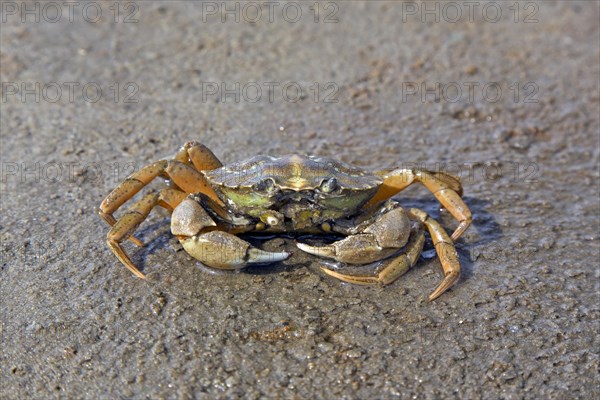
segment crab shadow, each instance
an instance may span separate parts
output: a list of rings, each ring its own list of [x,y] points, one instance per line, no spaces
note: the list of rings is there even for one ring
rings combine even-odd
[[[473,275],[475,267],[474,251],[489,243],[502,239],[503,234],[500,226],[492,214],[487,210],[490,206],[489,201],[466,196],[464,200],[470,207],[473,217],[472,225],[462,237],[455,243],[461,265],[461,280],[468,281]],[[308,240],[314,243],[329,244],[340,237],[305,235],[298,236],[290,235],[265,236],[255,235],[243,235],[242,237],[256,247],[266,248],[262,245],[275,238],[281,238],[285,240],[285,244],[279,249],[265,248],[269,251],[276,251],[285,250],[292,253],[292,257],[285,261],[267,264],[249,266],[241,270],[245,273],[256,275],[277,274],[305,267],[314,270],[310,265],[322,259],[304,253],[295,247],[292,242]],[[145,267],[147,257],[155,252],[168,248],[172,250],[179,245],[172,245],[175,240],[170,232],[170,218],[163,218],[145,225],[135,235],[147,244],[144,249],[136,249],[130,253],[135,264],[143,271]],[[406,208],[415,207],[424,210],[433,218],[441,222],[448,231],[456,224],[451,215],[445,210],[440,211],[440,205],[435,199],[411,198],[398,198],[399,202]],[[420,260],[414,268],[419,268],[430,262],[439,262],[432,242],[428,235],[421,257],[427,261]],[[477,234],[468,234],[474,230]],[[228,270],[222,273],[230,273]]]

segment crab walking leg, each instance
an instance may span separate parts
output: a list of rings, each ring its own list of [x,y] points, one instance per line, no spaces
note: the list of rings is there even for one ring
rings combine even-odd
[[[104,214],[100,213],[101,216],[111,227],[114,226],[117,221],[114,217],[114,216],[108,214]],[[140,247],[144,247],[145,245],[144,243],[134,236],[133,235],[128,238],[128,239],[137,246]]]
[[[438,256],[445,274],[445,278],[440,284],[429,296],[430,301],[434,300],[448,290],[457,280],[460,274],[460,265],[457,252],[453,242],[444,229],[437,221],[428,216],[428,214],[420,209],[413,208],[408,211],[410,216],[423,222],[428,229]]]
[[[195,142],[189,142],[185,144],[190,146],[188,152],[191,161],[197,170],[211,170],[216,169],[222,167],[222,163],[220,161],[209,148],[199,143]]]
[[[131,198],[156,177],[163,172],[167,165],[167,160],[161,160],[145,167],[134,173],[116,187],[102,202],[100,206],[99,214],[110,226],[114,226],[117,221],[112,214],[124,203]],[[137,245],[142,247],[143,243],[131,235],[130,240]]]
[[[167,188],[160,191],[159,200],[158,198],[159,205],[168,210],[172,212],[177,205],[187,198],[188,194],[179,190],[171,188]],[[104,214],[100,214],[112,227],[117,222],[112,215],[108,214]],[[129,238],[133,243],[140,247],[144,246],[143,242],[131,235]]]
[[[101,204],[99,213],[102,217],[109,225],[113,226],[116,221],[112,214],[123,204],[159,175],[165,174],[179,187],[184,191],[188,193],[204,193],[218,204],[223,205],[222,201],[220,200],[203,175],[193,167],[177,160],[161,160],[143,168],[130,176],[120,184],[105,198]]]
[[[411,267],[415,265],[422,251],[425,240],[424,233],[421,226],[415,230],[413,235],[406,246],[405,252],[386,263],[382,269],[375,276],[359,275],[348,275],[337,272],[321,266],[321,270],[328,275],[349,283],[367,285],[372,285],[379,284],[386,285],[394,281],[408,271]]]
[[[450,187],[449,183],[452,176],[444,173],[431,173],[424,171],[417,171],[416,175],[418,181],[424,184],[434,195],[443,206],[459,221],[459,225],[452,234],[451,239],[453,241],[457,240],[470,225],[472,221],[472,216],[470,210],[461,198],[462,188],[457,178],[456,180],[459,190],[455,188]],[[428,225],[430,232],[432,230]],[[438,225],[437,222],[433,221]],[[444,233],[446,232],[442,229]]]
[[[461,198],[462,194],[462,187],[459,179],[449,174],[442,172],[432,172],[423,170],[400,169],[382,173],[384,181],[380,188],[373,198],[364,206],[367,207],[374,205],[398,193],[415,182],[421,182],[453,216],[453,217],[459,221],[459,225],[451,236],[452,240],[456,241],[470,225],[472,220],[472,216],[468,207]]]
[[[140,278],[145,278],[144,274],[139,271],[121,246],[121,242],[129,238],[137,228],[146,218],[151,210],[158,204],[159,193],[149,193],[136,203],[123,215],[119,219],[112,227],[107,236],[107,244],[120,261],[134,274]]]
[[[159,175],[166,174],[179,188],[189,193],[196,193],[200,192],[204,193],[214,201],[221,205],[223,204],[202,174],[192,167],[176,160],[162,160],[145,167],[133,174],[120,184],[105,198],[101,204],[99,214],[110,226],[114,226],[116,220],[112,214],[123,204]],[[131,235],[130,240],[140,247],[144,244]]]
[[[188,197],[188,193],[172,188],[165,188],[159,192],[158,204],[171,212],[182,202]]]
[[[220,168],[222,164],[212,151],[202,144],[195,141],[189,141],[182,146],[175,156],[174,159],[189,165],[193,165],[197,170],[210,170]]]
[[[288,258],[290,254],[286,252],[269,252],[253,247],[247,242],[241,239],[236,236],[223,231],[214,230],[199,234],[191,237],[180,237],[179,239],[187,253],[209,267],[220,269],[231,270],[240,269],[250,264],[260,263],[260,264],[276,262],[284,260]]]
[[[224,204],[219,198],[214,191],[203,174],[191,166],[175,160],[169,161],[169,163],[165,171],[170,179],[180,188],[187,193],[202,193],[206,195],[222,207]]]
[[[120,206],[132,197],[157,176],[164,172],[168,164],[169,163],[165,159],[144,167],[127,178],[114,189],[106,197],[102,202],[100,206],[101,215],[106,213],[112,217],[112,213],[117,210]]]
[[[117,257],[132,273],[141,278],[145,278],[144,274],[139,271],[121,246],[121,242],[131,237],[140,224],[145,220],[152,209],[156,206],[161,206],[171,211],[181,202],[187,197],[187,194],[178,190],[169,188],[163,190],[158,193],[154,192],[146,195],[138,202],[133,205],[126,213],[122,215],[109,232],[107,236],[107,241],[108,245]]]

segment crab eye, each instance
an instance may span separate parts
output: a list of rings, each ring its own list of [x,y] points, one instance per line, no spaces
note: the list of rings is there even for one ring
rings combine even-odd
[[[336,178],[332,177],[332,178],[327,179],[322,182],[320,188],[321,192],[326,193],[330,193],[334,191],[337,187],[337,182]]]
[[[268,193],[272,192],[276,189],[275,184],[275,182],[270,178],[266,178],[254,185],[254,189],[257,191],[264,192],[268,192]]]

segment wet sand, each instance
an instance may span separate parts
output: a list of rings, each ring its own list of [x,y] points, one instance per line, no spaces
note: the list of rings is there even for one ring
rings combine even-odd
[[[479,6],[469,22],[467,5],[457,2],[462,18],[442,3],[429,2],[434,12],[423,19],[423,4],[401,5],[390,2],[322,2],[316,15],[312,2],[274,8],[257,10],[251,3],[229,3],[230,15],[218,3],[158,2],[92,3],[101,10],[76,8],[70,21],[67,7],[57,22],[54,10],[42,7],[22,23],[22,2],[3,10],[1,36],[2,111],[0,116],[2,171],[0,300],[1,310],[0,398],[442,398],[569,399],[598,397],[599,117],[599,3],[558,1],[550,3],[520,2],[517,14],[512,2],[495,3],[502,13],[496,22],[495,8]],[[444,276],[430,241],[415,268],[386,288],[368,288],[344,284],[322,275],[317,258],[300,253],[289,238],[268,240],[264,249],[295,251],[290,260],[237,273],[213,273],[185,254],[170,233],[167,212],[153,212],[138,234],[147,247],[125,246],[149,279],[140,281],[123,268],[104,243],[108,228],[96,213],[102,198],[133,170],[175,152],[187,139],[201,141],[226,163],[259,154],[281,155],[295,152],[333,157],[369,169],[417,166],[457,173],[463,180],[466,201],[475,215],[472,227],[456,242],[463,270],[459,283],[433,303],[426,298]],[[457,223],[423,187],[413,187],[396,196],[404,205],[424,208],[450,231]]]

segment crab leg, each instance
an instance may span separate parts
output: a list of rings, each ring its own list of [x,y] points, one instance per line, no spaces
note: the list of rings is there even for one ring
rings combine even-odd
[[[409,216],[423,222],[428,229],[438,256],[440,260],[445,276],[444,280],[440,284],[429,296],[430,301],[435,300],[452,286],[458,280],[460,273],[460,265],[458,255],[452,239],[448,235],[442,226],[425,212],[416,208],[411,208],[408,212]]]
[[[111,227],[116,221],[112,214],[123,204],[130,199],[155,178],[160,175],[167,175],[178,186],[189,193],[204,193],[219,204],[223,204],[214,192],[204,177],[198,170],[208,170],[222,167],[221,163],[211,151],[203,145],[194,141],[189,141],[178,152],[173,161],[161,160],[144,167],[131,175],[114,189],[101,203],[99,214]],[[133,242],[141,246],[138,240],[132,237]]]
[[[119,219],[112,227],[107,236],[107,244],[120,261],[133,273],[140,278],[146,278],[135,266],[122,247],[121,242],[131,237],[133,233],[141,223],[145,220],[149,213],[155,206],[159,204],[159,193],[149,193],[136,203],[123,215]]]
[[[219,168],[223,165],[222,164],[212,151],[202,144],[195,141],[190,141],[185,143],[175,156],[175,160],[188,164],[192,164],[198,171],[207,170],[211,170]]]
[[[141,278],[145,278],[144,274],[139,271],[121,246],[121,242],[131,237],[140,224],[145,220],[152,209],[158,205],[163,207],[171,211],[182,201],[187,197],[187,194],[175,189],[168,188],[163,190],[158,193],[154,192],[148,194],[135,204],[124,214],[119,219],[112,227],[107,236],[107,241],[108,245],[117,257],[132,273]]]
[[[159,192],[160,194],[158,201],[158,205],[159,205],[168,210],[172,212],[178,205],[188,197],[188,194],[179,190],[172,188],[165,188]]]
[[[144,274],[139,271],[121,246],[121,242],[129,238],[149,213],[158,203],[158,193],[150,193],[145,196],[138,202],[133,205],[112,227],[107,236],[107,244],[120,261],[134,274],[140,278],[145,278]]]
[[[202,173],[191,166],[176,160],[170,160],[165,171],[169,178],[179,187],[184,191],[188,193],[204,193],[219,205],[225,205],[218,197]]]
[[[385,180],[376,194],[364,207],[367,208],[393,196],[415,182],[421,182],[453,216],[453,217],[459,221],[459,225],[451,236],[452,240],[456,241],[470,225],[472,220],[472,216],[469,209],[462,199],[462,187],[459,179],[449,174],[442,172],[434,172],[416,169],[399,169],[380,173]]]
[[[99,214],[111,227],[117,222],[112,214],[123,204],[159,175],[166,174],[179,188],[188,193],[204,193],[219,205],[223,204],[209,184],[205,177],[192,166],[176,160],[161,160],[143,168],[131,175],[114,189],[103,201],[100,207]],[[130,238],[137,246],[144,246],[137,238],[132,236]]]
[[[406,246],[404,253],[399,256],[394,258],[385,264],[383,268],[375,276],[371,275],[348,275],[337,272],[324,267],[320,267],[322,271],[331,276],[346,282],[355,284],[370,285],[381,284],[386,285],[394,281],[409,270],[417,262],[425,241],[424,233],[420,224],[414,230],[413,235]]]
[[[167,161],[163,160],[154,163],[145,167],[131,175],[127,179],[121,183],[105,198],[101,204],[99,214],[110,226],[114,226],[117,221],[112,214],[118,208],[162,172],[166,166]],[[130,240],[137,245],[142,247],[143,243],[131,235]]]

